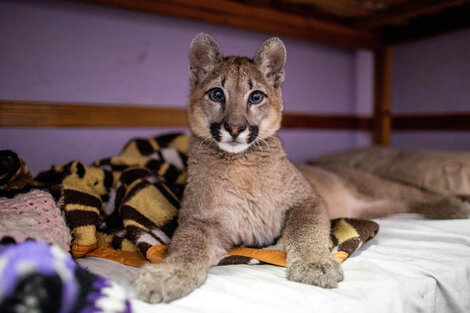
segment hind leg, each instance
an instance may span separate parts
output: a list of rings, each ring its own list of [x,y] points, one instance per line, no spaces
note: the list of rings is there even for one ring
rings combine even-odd
[[[424,191],[412,186],[405,185],[400,183],[378,177],[368,173],[351,168],[337,165],[321,165],[327,170],[335,174],[342,179],[347,187],[355,197],[351,204],[353,209],[350,211],[354,217],[363,218],[370,218],[408,212],[421,214],[429,218],[440,219],[470,218],[470,203],[453,196],[446,196]]]
[[[409,212],[409,206],[406,202],[400,201],[383,200],[371,199],[366,200],[359,200],[352,204],[347,217],[353,218],[368,219],[390,216],[390,215]]]

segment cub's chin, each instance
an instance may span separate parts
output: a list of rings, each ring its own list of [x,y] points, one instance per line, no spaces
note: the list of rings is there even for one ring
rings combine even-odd
[[[220,149],[227,152],[237,154],[235,153],[240,153],[246,150],[250,147],[250,144],[235,142],[217,142],[218,145]]]

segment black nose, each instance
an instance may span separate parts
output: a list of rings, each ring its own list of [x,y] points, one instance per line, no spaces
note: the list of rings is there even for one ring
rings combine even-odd
[[[242,124],[238,125],[229,123],[225,122],[227,123],[224,123],[224,127],[234,139],[235,138],[246,128],[246,125]]]

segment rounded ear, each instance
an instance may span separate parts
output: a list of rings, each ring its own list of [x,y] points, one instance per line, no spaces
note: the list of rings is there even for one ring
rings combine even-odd
[[[201,82],[206,75],[214,68],[214,66],[221,62],[223,58],[218,44],[213,37],[209,35],[204,33],[199,33],[192,41],[190,47],[190,68],[189,72],[190,76],[191,86],[194,86]]]
[[[286,60],[286,49],[283,43],[278,37],[273,37],[263,42],[256,52],[254,59],[255,64],[258,66],[269,82],[276,88],[280,87],[284,79],[284,67]]]

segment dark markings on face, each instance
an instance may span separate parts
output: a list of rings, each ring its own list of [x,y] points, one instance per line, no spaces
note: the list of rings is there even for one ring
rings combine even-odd
[[[221,140],[221,136],[220,133],[221,125],[223,124],[219,123],[212,123],[210,126],[210,132],[213,138],[218,142],[222,141]]]
[[[222,79],[221,84],[223,88],[224,86],[226,81],[226,77],[224,76]]]
[[[250,90],[254,89],[253,88],[253,83],[251,79],[249,79],[248,82]]]
[[[250,143],[254,141],[258,135],[259,131],[259,130],[258,126],[254,125],[253,125],[249,127],[249,132],[248,143]]]

